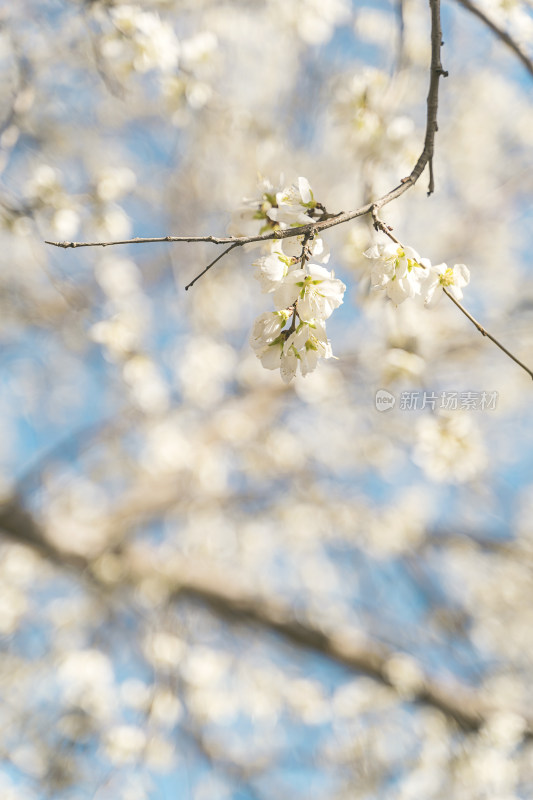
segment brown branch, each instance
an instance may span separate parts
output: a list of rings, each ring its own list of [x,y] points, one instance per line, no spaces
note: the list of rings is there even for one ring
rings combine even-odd
[[[221,258],[232,249],[250,243],[316,234],[329,228],[368,214],[374,208],[379,209],[404,193],[415,184],[428,164],[430,165],[430,177],[428,195],[434,192],[432,160],[434,151],[434,140],[437,129],[438,89],[440,77],[448,75],[441,66],[440,53],[442,42],[440,18],[440,0],[429,0],[431,12],[431,49],[430,84],[427,102],[426,130],[423,150],[410,175],[402,180],[395,188],[375,201],[364,205],[355,210],[332,215],[325,213],[319,220],[297,228],[270,231],[256,236],[243,237],[187,236],[139,237],[125,240],[102,242],[57,242],[45,240],[46,244],[65,249],[84,247],[104,247],[127,244],[171,242],[206,242],[231,245],[195,278],[186,288],[190,287]]]
[[[522,63],[531,76],[533,76],[533,61],[511,35],[485,14],[486,13],[470,0],[455,0],[462,6],[471,13],[479,18],[506,46],[512,50]]]
[[[443,286],[442,288],[444,293],[462,312],[474,325],[480,333],[488,338],[495,344],[510,358],[533,378],[533,371],[516,357],[481,325],[454,296]],[[382,221],[379,217],[376,205],[371,210],[374,228],[379,231],[381,231],[397,244],[403,247],[401,243],[392,233],[392,228]]]
[[[198,236],[173,236],[169,235],[162,237],[137,237],[125,240],[102,242],[57,242],[45,240],[45,243],[59,248],[66,249],[85,247],[104,247],[128,244],[134,244],[175,242],[227,244],[234,246],[243,246],[247,244],[289,238],[297,236],[313,235],[334,226],[368,214],[374,206],[379,208],[389,202],[397,196],[394,192],[401,189],[400,195],[409,188],[406,181],[378,200],[367,204],[353,211],[330,215],[326,218],[298,227],[294,227],[282,230],[278,229],[253,236],[243,237],[228,236],[224,237],[217,237],[212,235]]]
[[[402,184],[414,185],[428,164],[430,175],[428,189],[428,196],[434,192],[433,160],[435,136],[438,129],[437,119],[439,82],[441,77],[445,77],[449,74],[443,69],[440,56],[442,44],[442,34],[440,18],[440,0],[429,0],[431,15],[431,51],[430,84],[427,100],[426,132],[423,150],[417,162],[410,175],[404,180]],[[379,209],[385,204],[381,201],[377,201],[376,205]]]
[[[124,579],[133,584],[146,578],[148,573],[154,576],[172,598],[187,597],[201,601],[218,616],[232,621],[251,623],[268,632],[277,634],[288,643],[322,655],[354,672],[363,673],[388,686],[399,689],[392,678],[390,670],[391,660],[398,654],[384,645],[370,640],[364,635],[352,629],[328,630],[327,626],[296,618],[293,610],[287,603],[272,595],[261,594],[245,585],[241,579],[205,562],[196,562],[178,555],[163,561],[156,560],[143,548],[138,546],[123,550],[122,557],[125,561]],[[477,731],[499,707],[489,703],[477,692],[459,684],[445,685],[431,679],[420,672],[420,679],[407,695],[409,699],[438,709],[466,731]],[[72,568],[98,584],[99,578],[92,570],[92,559],[79,555],[73,555],[48,540],[36,521],[25,509],[18,498],[14,498],[0,506],[0,529],[12,540],[25,544],[58,566]],[[526,736],[533,736],[533,718],[526,717]],[[111,588],[105,584],[106,593]]]
[[[529,567],[533,567],[533,552],[526,541],[520,537],[514,538],[507,538],[507,532],[500,537],[495,537],[462,527],[460,531],[436,529],[429,532],[427,536],[420,543],[420,549],[433,548],[445,548],[443,547],[470,549],[476,548],[483,555],[499,556],[504,559],[519,562]]]
[[[177,236],[151,237],[136,237],[131,239],[103,242],[57,242],[45,240],[45,243],[51,245],[64,249],[84,247],[104,247],[117,245],[170,242],[211,242],[217,244],[226,244],[232,242],[238,242],[244,244],[248,242],[260,241],[266,238],[276,238],[274,234],[254,237],[216,237],[211,235],[203,236]]]
[[[444,286],[443,291],[446,295],[461,311],[472,323],[482,335],[489,339],[511,359],[525,371],[529,374],[529,375],[533,380],[533,371],[529,368],[509,351],[501,342],[489,333],[464,307]]]
[[[239,246],[239,242],[234,242],[219,255],[202,270],[189,284],[184,287],[186,291],[190,288],[208,271],[221,259],[235,247]]]
[[[52,563],[63,568],[72,568],[82,572],[87,568],[87,561],[83,557],[58,549],[55,545],[48,541],[43,531],[23,505],[22,500],[15,495],[7,499],[0,501],[0,533],[17,542],[29,547]]]
[[[200,600],[218,615],[232,620],[248,622],[279,635],[289,643],[322,655],[350,670],[366,674],[383,684],[396,688],[389,671],[389,665],[397,653],[384,645],[370,641],[365,635],[353,630],[328,631],[324,626],[296,618],[290,606],[274,596],[265,596],[249,590],[238,581],[201,564],[195,564],[178,556],[175,560],[159,566],[175,596],[183,595]],[[445,685],[424,676],[420,669],[420,682],[411,690],[409,697],[414,702],[425,704],[438,709],[465,730],[478,731],[497,708],[484,700],[478,692],[456,683]],[[533,718],[527,717],[527,736],[533,736]]]

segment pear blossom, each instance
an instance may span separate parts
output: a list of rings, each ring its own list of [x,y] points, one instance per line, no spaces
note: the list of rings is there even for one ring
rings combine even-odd
[[[262,291],[265,293],[273,292],[288,273],[291,267],[294,263],[292,257],[286,255],[279,249],[273,250],[268,256],[264,256],[253,262],[252,266],[257,267],[254,275],[260,282]]]
[[[275,312],[266,312],[260,315],[255,321],[250,338],[250,345],[255,350],[263,350],[269,345],[277,339],[289,316],[289,312],[283,311],[277,311]]]
[[[371,278],[372,288],[385,290],[389,298],[397,305],[401,304],[407,297],[411,298],[421,293],[422,282],[427,278],[431,265],[429,259],[422,259],[413,248],[389,242],[391,243],[374,245],[363,254],[374,262],[371,271]]]
[[[330,251],[323,239],[319,236],[316,236],[307,242],[307,247],[311,254],[314,261],[321,263],[327,263],[330,258]],[[284,254],[291,257],[300,258],[304,242],[304,235],[299,236],[291,237],[277,242],[275,246],[281,249]]]
[[[297,352],[293,349],[286,351],[284,347],[281,355],[280,362],[280,374],[283,381],[287,384],[295,377],[298,365],[298,357]]]
[[[284,346],[285,357],[295,356],[299,363],[302,377],[315,369],[319,358],[332,358],[332,349],[326,335],[325,323],[319,319],[311,323],[302,323],[287,339]],[[285,381],[284,370],[284,363],[281,367],[281,376]]]
[[[241,207],[233,213],[231,223],[229,227],[229,233],[234,236],[249,235],[255,235],[257,232],[257,221],[263,223],[258,233],[262,233],[275,227],[274,221],[269,218],[268,213],[277,203],[276,197],[278,192],[280,192],[280,188],[273,185],[268,179],[260,178],[258,185],[258,196],[254,198],[245,198],[242,203]]]
[[[232,235],[252,235],[257,232],[255,224],[258,220],[262,222],[259,233],[278,228],[285,229],[309,224],[312,220],[316,208],[322,209],[316,202],[308,180],[301,176],[297,183],[285,187],[275,186],[268,180],[261,178],[258,185],[259,197],[244,200],[242,205],[233,215],[229,230]],[[315,238],[316,243],[311,247],[319,256],[322,252],[319,237]],[[324,251],[324,257],[319,260],[327,261],[326,251]],[[254,226],[253,232],[250,227],[253,222]],[[299,255],[301,251],[296,253],[290,255]],[[285,248],[286,254],[290,252]]]
[[[301,322],[293,332],[285,331],[276,336],[277,325],[271,318],[275,314],[263,314],[256,320],[257,332],[255,325],[251,340],[252,345],[265,368],[273,370],[279,368],[282,379],[285,383],[289,383],[295,375],[299,365],[302,376],[305,376],[316,368],[319,358],[329,358],[333,357],[330,343],[327,338],[325,324],[321,319],[307,322]]]
[[[276,311],[262,313],[255,321],[250,338],[250,345],[266,369],[280,369],[282,379],[288,383],[295,375],[300,364],[301,375],[305,375],[315,369],[319,358],[332,358],[331,346],[326,335],[324,322],[342,302],[346,286],[334,276],[333,272],[320,265],[329,262],[329,251],[320,237],[307,234],[263,244],[263,253],[267,248],[267,253],[253,262],[256,277],[264,293],[272,293]],[[307,179],[300,177],[296,183],[278,191],[266,180],[260,184],[261,198],[247,201],[239,213],[240,222],[262,222],[262,232],[274,227],[285,229],[296,225],[309,224],[316,209],[320,211],[324,207],[316,202]],[[320,263],[308,263],[310,258]],[[290,318],[292,323],[284,330]]]
[[[218,45],[217,37],[210,31],[203,31],[182,42],[181,50],[183,66],[189,70],[193,70],[200,64],[209,62]]]
[[[333,273],[318,265],[309,263],[305,269],[297,269],[290,272],[285,276],[274,292],[274,303],[278,310],[286,309],[296,303],[296,310],[301,320],[306,322],[316,319],[327,319],[331,314],[343,301],[343,297],[346,287],[341,281],[333,277]]]
[[[298,183],[285,188],[276,194],[276,205],[270,208],[267,212],[267,216],[272,220],[278,223],[282,229],[308,224],[311,220],[308,212],[316,207],[316,203],[310,185],[306,178],[300,177]]]
[[[463,298],[462,288],[469,284],[470,278],[470,273],[467,267],[463,264],[457,264],[452,267],[448,267],[445,262],[441,264],[432,266],[423,288],[425,295],[425,304],[428,305],[433,302],[435,302],[437,297],[443,293],[439,292],[438,296],[434,293],[440,288],[446,288],[455,299],[459,300]]]
[[[134,45],[133,68],[141,73],[154,69],[169,73],[176,69],[179,56],[180,44],[171,26],[161,20],[157,13],[142,10],[139,6],[123,5],[112,9],[110,13],[117,30],[127,37],[131,38]],[[112,53],[112,48],[108,48],[108,53]]]
[[[321,0],[293,0],[293,2],[286,2],[286,0],[269,0],[275,11],[275,17],[279,25],[285,29],[292,27],[297,35],[304,42],[311,45],[322,45],[327,43],[332,36],[336,27],[345,23],[349,20],[351,10],[349,0],[329,0],[325,2]]]
[[[281,334],[276,340],[266,345],[261,349],[257,348],[256,354],[265,368],[272,370],[280,368],[280,362],[283,355],[284,340]]]
[[[413,455],[414,462],[421,467],[430,479],[437,482],[463,483],[475,478],[487,467],[488,455],[484,446],[478,425],[467,413],[468,412],[428,416],[419,422],[416,429],[417,440]]]
[[[304,236],[299,236],[282,241],[272,243],[270,254],[259,258],[251,265],[257,267],[254,276],[260,282],[263,293],[273,292],[288,273],[297,269],[301,258]],[[330,256],[329,250],[320,237],[316,237],[307,244],[313,256],[317,255],[317,260],[327,264]]]
[[[257,349],[256,354],[261,361],[263,367],[270,370],[280,369],[280,373],[282,378],[285,383],[289,383],[291,379],[295,376],[298,364],[298,357],[294,348],[285,352],[285,339],[282,333],[278,338],[261,349]]]

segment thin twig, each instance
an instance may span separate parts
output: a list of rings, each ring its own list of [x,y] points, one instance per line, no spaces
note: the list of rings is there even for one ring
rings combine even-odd
[[[240,246],[240,242],[234,242],[220,254],[197,275],[189,284],[184,287],[186,291],[194,285],[199,278],[200,278],[208,271],[221,259],[235,247]]]
[[[402,247],[401,243],[392,233],[393,228],[385,223],[380,218],[378,214],[378,210],[376,206],[373,206],[371,210],[371,214],[373,221],[373,226],[376,231],[382,231],[386,235],[393,241]]]
[[[463,306],[444,286],[442,290],[472,323],[482,335],[488,338],[510,358],[518,365],[529,374],[529,375],[533,380],[533,371],[530,369],[516,357],[481,325]]]
[[[482,335],[487,337],[495,344],[510,358],[523,369],[533,378],[533,371],[517,358],[479,323],[452,294],[443,286],[442,288],[447,297],[451,300],[474,325]],[[392,229],[378,217],[378,209],[374,206],[371,210],[374,226],[375,229],[381,231],[393,241],[401,247],[404,247],[400,241],[391,233]]]
[[[455,0],[467,10],[476,16],[505,44],[512,50],[522,63],[531,76],[533,76],[533,61],[511,35],[485,14],[486,13],[470,0]]]

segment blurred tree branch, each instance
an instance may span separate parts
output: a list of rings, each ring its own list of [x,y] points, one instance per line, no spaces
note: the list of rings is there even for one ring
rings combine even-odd
[[[151,576],[166,589],[169,599],[191,598],[204,604],[216,615],[232,622],[247,623],[278,635],[288,643],[324,656],[352,671],[365,674],[386,685],[396,689],[404,700],[429,705],[439,710],[465,730],[476,731],[489,719],[492,713],[503,709],[491,706],[478,692],[456,683],[446,685],[425,676],[421,668],[416,664],[417,680],[405,688],[395,680],[389,666],[399,654],[383,644],[373,642],[365,635],[351,628],[332,630],[316,621],[296,617],[293,609],[284,601],[249,588],[244,581],[220,571],[218,567],[178,555],[158,560],[142,548],[132,546],[121,551],[125,569],[125,582],[134,584]],[[91,580],[100,580],[93,568],[96,560],[70,553],[50,542],[38,524],[25,509],[19,498],[14,497],[0,505],[0,529],[11,539],[29,547],[57,566],[72,568],[91,575]],[[526,716],[527,736],[533,735],[533,719]],[[510,709],[514,713],[522,713],[517,709]],[[102,588],[109,589],[107,582]]]
[[[480,19],[520,60],[531,76],[533,76],[533,62],[522,47],[511,35],[495,22],[476,4],[468,0],[456,0],[458,4]]]

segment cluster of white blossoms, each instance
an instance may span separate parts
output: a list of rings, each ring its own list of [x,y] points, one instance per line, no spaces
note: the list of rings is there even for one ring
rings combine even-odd
[[[462,290],[470,281],[469,269],[463,264],[457,264],[449,268],[445,263],[434,265],[427,259],[421,258],[413,248],[391,242],[386,244],[375,244],[363,254],[373,262],[371,269],[371,283],[373,289],[383,289],[396,306],[406,299],[421,295],[426,305],[433,303],[442,295],[441,289],[446,289],[457,301],[463,298]]]
[[[255,274],[263,292],[272,295],[275,310],[261,314],[255,321],[249,343],[266,369],[280,369],[282,379],[287,383],[295,376],[299,367],[303,377],[315,369],[319,359],[332,357],[331,346],[326,334],[326,321],[342,303],[346,286],[324,266],[329,260],[329,253],[322,240],[312,229],[305,233],[264,243],[267,252],[254,262]],[[363,254],[372,261],[371,274],[372,289],[383,289],[396,306],[408,298],[421,297],[426,305],[435,303],[444,289],[458,301],[463,297],[462,290],[470,281],[470,272],[463,263],[449,267],[444,263],[433,266],[427,258],[421,258],[413,248],[392,241],[373,245]],[[255,235],[259,223],[259,233],[303,227],[328,216],[324,206],[316,201],[307,179],[300,177],[296,183],[284,188],[276,187],[264,179],[260,184],[260,198],[247,199],[235,215],[230,229],[233,235]]]
[[[346,286],[322,265],[328,262],[329,254],[321,238],[310,233],[267,243],[268,252],[253,263],[256,268],[255,276],[263,292],[272,294],[275,310],[261,314],[254,323],[250,344],[266,369],[280,369],[282,379],[287,383],[294,377],[299,367],[303,377],[315,369],[319,358],[332,358],[331,346],[326,334],[326,321],[335,309],[341,305]],[[259,200],[248,201],[237,217],[240,222],[259,221],[262,231],[300,227],[320,218],[324,211],[323,206],[316,202],[308,181],[300,176],[297,183],[279,190],[264,181],[261,186],[262,194]]]
[[[167,110],[174,126],[186,126],[190,121],[190,112],[202,108],[209,102],[213,91],[211,86],[218,42],[216,35],[210,31],[198,31],[188,38],[178,38],[171,22],[162,19],[157,11],[145,10],[142,5],[122,4],[95,4],[92,12],[102,32],[100,39],[100,50],[106,75],[120,83],[127,81],[133,73],[152,74],[150,88],[158,86],[165,98]],[[106,5],[114,5],[109,10]]]
[[[131,68],[138,72],[146,72],[153,69],[171,73],[177,66],[180,50],[180,44],[170,24],[162,21],[157,13],[143,10],[140,6],[128,5],[120,5],[111,9],[110,14],[115,30],[111,35],[104,38],[102,51],[105,57],[112,60],[126,57]]]

